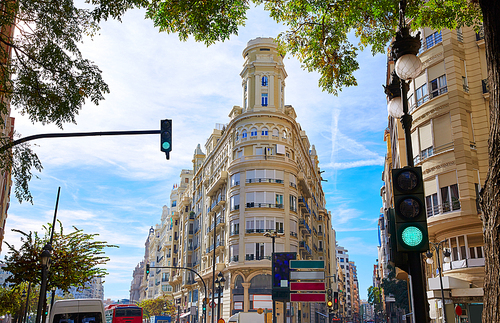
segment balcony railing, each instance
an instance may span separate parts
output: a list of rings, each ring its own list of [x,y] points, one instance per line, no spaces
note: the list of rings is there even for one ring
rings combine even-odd
[[[270,256],[257,255],[251,254],[246,254],[245,260],[249,261],[256,260],[262,260],[266,259],[268,260],[272,260],[272,257]]]
[[[246,203],[246,208],[276,208],[283,209],[284,205],[282,204],[263,203],[259,203],[251,202],[250,203]]]
[[[489,93],[489,87],[488,78],[482,80],[482,90],[483,94]]]
[[[460,201],[457,199],[453,199],[451,203],[450,202],[446,202],[442,204],[427,207],[427,213],[428,217],[449,212],[456,211],[461,209]]]
[[[259,228],[259,229],[252,228],[250,229],[246,229],[246,233],[260,233],[271,232],[275,232],[276,230],[274,229],[263,229]],[[282,230],[277,230],[277,234],[278,233],[284,233],[284,231]]]
[[[292,236],[297,238],[298,236],[297,232],[295,232],[291,231],[290,234]]]
[[[430,147],[420,152],[418,155],[414,156],[414,164],[417,164],[432,156],[445,151],[451,150],[455,147],[454,146],[453,142],[452,142],[439,146],[435,148],[434,147]]]
[[[237,230],[231,230],[230,232],[230,236],[239,235],[239,229]]]
[[[296,189],[297,189],[297,184],[292,182],[290,182],[290,186]]]
[[[230,262],[238,262],[239,260],[239,255],[234,255],[236,256],[232,256],[230,259]]]
[[[303,248],[310,254],[312,254],[311,248],[309,247],[305,241],[300,241],[299,243],[299,247],[302,248]]]
[[[246,179],[246,183],[274,183],[283,184],[284,182],[284,180],[283,179],[265,178],[248,178],[250,179]]]
[[[299,225],[303,226],[303,230],[304,228],[310,235],[311,233],[311,229],[310,229],[308,224],[307,223],[304,219],[300,219],[299,224]]]

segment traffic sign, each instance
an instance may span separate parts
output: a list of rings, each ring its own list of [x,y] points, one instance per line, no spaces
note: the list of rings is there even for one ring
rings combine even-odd
[[[222,318],[221,318],[216,322],[219,323],[225,323],[225,320]]]
[[[263,309],[262,308],[258,308],[257,311],[258,314],[262,314],[263,313]]]
[[[324,269],[325,265],[324,260],[291,260],[290,263],[290,269]]]
[[[325,291],[325,283],[323,282],[291,282],[290,285],[290,290],[293,291]]]
[[[215,306],[214,300],[213,302],[212,300],[209,304],[210,308],[214,308]]]
[[[290,296],[290,301],[295,302],[325,302],[326,297],[325,295],[327,294],[323,293],[291,293]]]

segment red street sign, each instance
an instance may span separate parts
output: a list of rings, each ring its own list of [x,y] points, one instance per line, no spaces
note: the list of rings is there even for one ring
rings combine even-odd
[[[326,298],[326,294],[324,293],[290,293],[290,301],[295,302],[325,302]]]
[[[461,316],[463,312],[461,307],[460,305],[456,305],[455,310],[456,314],[459,316]]]
[[[290,282],[290,290],[293,291],[325,291],[325,283],[323,282]]]

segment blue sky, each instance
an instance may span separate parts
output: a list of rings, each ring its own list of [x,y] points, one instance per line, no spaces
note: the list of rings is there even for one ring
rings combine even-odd
[[[159,119],[173,118],[173,149],[169,162],[159,150],[159,135],[47,139],[36,140],[36,150],[44,166],[43,172],[30,183],[35,204],[19,203],[12,197],[7,222],[5,240],[18,245],[19,237],[11,232],[11,228],[40,231],[42,225],[52,221],[57,190],[61,186],[58,217],[68,231],[73,225],[88,232],[100,234],[99,239],[118,245],[119,249],[108,249],[107,254],[111,259],[107,266],[109,273],[104,286],[105,298],[128,298],[133,269],[144,256],[144,243],[150,227],[159,222],[163,205],[168,205],[172,185],[179,182],[180,169],[190,169],[192,156],[197,144],[203,145],[217,123],[227,123],[230,110],[235,105],[241,105],[241,71],[243,64],[242,52],[248,41],[255,38],[276,36],[284,27],[273,22],[260,7],[249,10],[247,25],[228,41],[208,47],[192,40],[181,42],[176,36],[158,32],[140,9],[126,13],[122,24],[114,21],[104,23],[99,35],[92,40],[86,39],[81,47],[84,55],[100,67],[111,91],[100,105],[87,104],[77,118],[77,125],[67,124],[64,132],[159,129]],[[361,297],[366,299],[366,290],[371,284],[373,265],[377,256],[377,221],[381,204],[380,193],[382,168],[386,147],[382,137],[387,124],[386,101],[382,86],[385,82],[386,59],[384,55],[372,56],[368,50],[359,54],[358,87],[344,89],[337,97],[321,91],[317,85],[319,75],[302,70],[298,61],[289,55],[284,61],[288,76],[286,80],[285,103],[294,106],[299,122],[316,148],[324,178],[323,188],[339,244],[349,250],[350,259],[357,263]],[[17,132],[25,136],[34,134],[61,131],[52,125],[31,124],[27,117],[15,113]]]

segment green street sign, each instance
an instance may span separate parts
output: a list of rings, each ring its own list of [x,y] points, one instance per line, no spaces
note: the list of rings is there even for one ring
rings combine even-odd
[[[290,263],[290,269],[324,269],[325,265],[324,260],[291,260]]]

